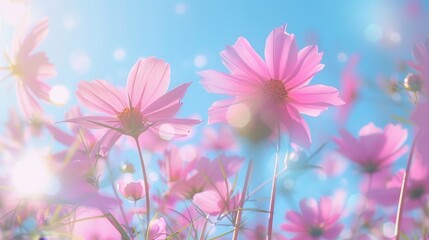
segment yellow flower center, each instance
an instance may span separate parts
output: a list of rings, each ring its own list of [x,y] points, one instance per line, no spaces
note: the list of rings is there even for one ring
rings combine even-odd
[[[136,110],[134,107],[126,107],[122,112],[118,113],[117,117],[120,121],[124,134],[129,135],[133,137],[138,137],[144,130],[144,125],[141,112]]]
[[[263,87],[263,96],[275,103],[283,103],[287,98],[288,94],[285,87],[283,82],[279,80],[268,80]]]

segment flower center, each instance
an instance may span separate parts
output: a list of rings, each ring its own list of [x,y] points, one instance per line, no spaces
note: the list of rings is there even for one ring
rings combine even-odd
[[[366,173],[370,174],[374,173],[378,171],[378,165],[374,163],[371,162],[367,163],[367,164],[363,166],[363,171]]]
[[[310,236],[314,237],[318,237],[322,236],[324,231],[321,227],[314,226],[310,228],[309,231]]]
[[[270,100],[275,103],[281,103],[285,101],[288,95],[288,94],[285,87],[283,82],[279,80],[269,80],[263,87],[263,95]]]
[[[138,137],[144,130],[144,124],[142,120],[142,115],[140,111],[138,111],[133,107],[128,108],[128,107],[121,112],[117,115],[117,117],[120,121],[124,134],[129,135],[133,137]]]
[[[410,193],[410,198],[413,199],[419,199],[424,193],[424,188],[422,187],[416,187],[412,189],[411,188],[409,195]]]

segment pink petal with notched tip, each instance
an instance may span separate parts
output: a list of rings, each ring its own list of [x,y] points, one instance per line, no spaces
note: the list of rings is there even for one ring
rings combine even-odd
[[[48,19],[44,19],[38,23],[28,34],[22,41],[16,53],[16,57],[20,58],[20,57],[28,55],[45,39],[48,33],[49,29],[49,23]],[[20,40],[16,39],[14,40],[18,41]]]
[[[25,86],[21,84],[17,84],[16,89],[18,98],[18,102],[21,109],[27,118],[31,118],[35,117],[42,116],[43,111],[40,105]]]
[[[80,102],[87,107],[93,110],[101,113],[105,113],[113,115],[116,115],[125,109],[126,106],[128,106],[127,101],[124,97],[119,90],[114,87],[109,83],[103,80],[96,80],[89,82],[79,82],[77,91],[76,92],[77,97]]]
[[[281,116],[281,120],[284,126],[286,131],[289,133],[291,141],[305,147],[309,147],[311,143],[311,137],[308,125],[303,118],[299,115],[298,111],[291,106],[284,105],[280,112]]]
[[[165,119],[154,119],[155,122],[156,120],[156,124],[149,128],[154,132],[160,134],[164,134],[167,136],[185,136],[189,134],[192,129],[193,126],[200,123],[202,121],[195,119],[184,119],[169,118]],[[165,126],[167,127],[162,127]]]
[[[355,162],[359,164],[363,163],[364,159],[365,161],[365,156],[362,155],[363,150],[358,140],[353,137],[347,130],[343,129],[341,130],[340,131],[340,138],[334,138],[334,140],[337,144],[339,148],[338,151],[339,152],[346,157]]]
[[[201,83],[207,91],[215,93],[231,95],[250,94],[257,92],[259,87],[260,83],[254,81],[244,76],[227,74],[219,72],[212,70],[207,70],[198,73],[202,78]]]
[[[221,56],[224,64],[232,73],[240,76],[249,78],[248,82],[249,81],[256,82],[254,83],[262,82],[269,77],[267,69],[265,64],[260,57],[254,50],[245,38],[239,37],[235,44],[232,46],[227,46],[226,49],[221,52]]]
[[[280,80],[284,80],[290,76],[294,70],[297,63],[298,50],[294,35],[286,33],[286,25],[279,27],[274,29],[269,35],[266,40],[265,49],[265,60],[271,77],[267,79]]]
[[[306,219],[306,222],[315,225],[319,223],[318,215],[318,211],[319,211],[317,203],[313,200],[315,199],[305,199],[300,201],[300,207],[302,214],[303,218]]]
[[[286,223],[281,226],[282,229],[288,231],[298,232],[305,231],[307,224],[305,220],[300,214],[294,211],[288,211],[284,217],[292,223]]]
[[[311,85],[291,90],[288,94],[289,104],[293,105],[300,113],[306,114],[314,117],[320,115],[321,112],[326,110],[330,106],[339,106],[345,103],[339,98],[339,94],[337,89],[335,88],[323,85]]]
[[[296,88],[299,88],[308,84],[314,76],[317,73],[323,69],[324,65],[320,64],[323,54],[318,52],[318,48],[315,44],[314,46],[308,46],[300,50],[297,57],[297,63],[293,71],[286,79],[282,79],[284,80],[286,89],[289,90]]]
[[[208,111],[209,118],[208,120],[208,124],[210,124],[222,122],[227,122],[227,114],[228,108],[236,102],[235,99],[225,99],[223,100],[219,100],[214,102],[211,106]]]
[[[142,114],[147,118],[161,118],[170,117],[176,113],[181,104],[180,100],[183,98],[190,84],[191,83],[186,83],[179,86],[163,95],[148,106],[142,109]]]
[[[138,109],[142,109],[142,110],[165,94],[168,88],[170,81],[170,67],[167,63],[162,60],[157,59],[153,57],[148,57],[150,58],[140,59],[135,63],[130,72],[128,76],[126,89],[128,98],[130,99],[131,105]]]

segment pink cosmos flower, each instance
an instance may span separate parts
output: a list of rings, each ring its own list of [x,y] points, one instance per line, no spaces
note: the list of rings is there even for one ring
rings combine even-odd
[[[417,63],[411,63],[412,67],[416,68],[420,73],[422,77],[423,81],[423,87],[426,93],[429,93],[429,40],[424,43],[416,45],[413,51],[413,52],[415,59],[416,57]]]
[[[166,182],[171,186],[176,182],[187,177],[190,172],[194,169],[197,159],[191,159],[191,161],[186,161],[180,153],[179,148],[173,147],[165,151],[163,160],[158,162],[161,170],[164,174],[162,175],[166,177]]]
[[[369,123],[360,130],[358,139],[354,138],[348,131],[344,130],[340,132],[341,137],[333,139],[338,145],[338,151],[343,155],[360,166],[363,173],[370,175],[381,172],[390,167],[392,163],[399,159],[408,150],[408,146],[403,146],[407,138],[408,131],[399,125],[388,124],[383,130],[376,127],[373,123]]]
[[[132,201],[137,201],[141,199],[145,196],[144,185],[144,184],[143,180],[133,181],[129,181],[119,180],[118,183],[118,188],[120,193],[126,198]]]
[[[194,195],[205,190],[210,189],[213,184],[217,182],[225,181],[225,179],[237,173],[241,168],[244,159],[237,157],[229,157],[221,155],[211,162],[208,158],[202,157],[198,159],[194,169],[195,171],[191,172],[185,177],[178,181],[173,185],[171,186],[170,191],[173,194],[181,198],[192,199]]]
[[[55,76],[56,72],[53,64],[52,65],[44,52],[33,52],[41,43],[45,38],[48,32],[48,20],[44,19],[39,23],[24,37],[20,36],[18,31],[14,34],[10,56],[5,55],[9,66],[0,69],[9,71],[7,76],[12,76],[16,81],[16,88],[19,105],[24,114],[29,118],[42,115],[43,111],[36,98],[36,97],[44,100],[50,102],[49,95],[50,88],[44,81]]]
[[[224,126],[221,127],[221,128],[217,130],[213,128],[208,127],[204,129],[203,133],[204,137],[202,140],[202,144],[205,149],[215,151],[222,151],[233,150],[237,149],[238,145],[236,141],[233,133],[231,128]]]
[[[358,94],[358,90],[361,84],[361,79],[356,73],[356,68],[360,58],[358,55],[353,55],[349,60],[342,74],[341,79],[341,97],[345,102],[344,106],[339,107],[338,118],[339,122],[345,122],[349,114],[352,107],[356,101]]]
[[[222,214],[234,213],[240,205],[241,193],[233,195],[233,190],[231,184],[224,181],[215,183],[213,187],[202,192],[198,193],[193,196],[193,201],[196,206],[202,210],[210,215],[216,216]]]
[[[136,139],[140,137],[142,133],[149,129],[157,134],[165,134],[172,137],[177,136],[184,136],[188,134],[192,126],[199,123],[199,120],[191,119],[179,119],[174,117],[182,105],[181,101],[190,83],[184,84],[168,92],[166,92],[170,82],[170,68],[168,64],[161,60],[152,57],[144,59],[139,59],[132,68],[128,76],[126,93],[114,87],[104,80],[97,80],[90,82],[80,82],[76,93],[79,101],[84,105],[93,110],[108,115],[106,116],[87,116],[65,120],[89,128],[107,128],[109,129],[100,141],[107,146],[112,146],[122,134],[130,136]]]
[[[409,211],[421,207],[423,207],[429,198],[429,185],[427,184],[429,181],[429,168],[422,157],[422,155],[416,151],[414,154],[413,162],[411,166],[410,173],[408,177],[407,188],[405,193],[404,210]],[[404,174],[404,170],[400,170],[382,186],[372,189],[369,195],[372,198],[378,203],[382,205],[389,206],[396,205],[398,202]]]
[[[159,218],[152,220],[150,224],[149,235],[149,240],[163,240],[167,238],[167,226],[165,221],[164,218]]]
[[[332,199],[323,196],[318,203],[313,199],[308,200],[304,199],[300,202],[301,213],[294,211],[288,211],[285,216],[288,222],[281,225],[281,228],[285,231],[297,234],[291,239],[295,240],[316,239],[336,239],[344,226],[339,223],[341,215],[341,209],[334,205]]]
[[[337,106],[344,103],[339,97],[337,89],[323,85],[315,85],[307,86],[315,74],[323,69],[324,65],[320,64],[322,54],[318,52],[317,46],[308,46],[298,51],[294,35],[286,33],[286,25],[273,30],[267,38],[265,48],[265,61],[259,56],[245,38],[240,37],[233,46],[228,46],[221,54],[224,63],[231,73],[227,74],[211,70],[200,72],[203,86],[210,92],[229,95],[234,98],[216,101],[209,110],[209,123],[231,121],[231,113],[237,112],[238,109],[244,109],[242,113],[247,113],[249,109],[268,126],[278,126],[277,119],[281,128],[287,130],[293,142],[306,146],[310,146],[311,138],[307,124],[300,114],[301,113],[312,116],[317,116],[329,106]],[[238,114],[237,118],[243,119],[243,114]],[[246,125],[246,122],[240,124]]]

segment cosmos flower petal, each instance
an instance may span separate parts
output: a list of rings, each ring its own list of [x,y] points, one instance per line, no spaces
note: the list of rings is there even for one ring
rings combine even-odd
[[[181,99],[183,98],[190,84],[191,83],[186,83],[177,87],[163,95],[156,100],[148,106],[142,110],[142,115],[147,116],[153,115],[155,118],[157,114],[166,115],[162,113],[164,111],[173,105],[179,104]]]
[[[76,94],[80,102],[89,108],[93,110],[101,113],[105,113],[115,115],[122,111],[127,105],[127,103],[120,91],[107,82],[103,80],[97,80],[89,82],[80,82],[77,89]]]
[[[322,85],[312,85],[299,88],[293,90],[288,93],[288,97],[290,97],[290,103],[301,113],[306,114],[312,116],[318,116],[323,111],[327,110],[328,106],[339,106],[345,103],[339,97],[338,90],[333,87]]]
[[[267,79],[279,80],[283,80],[287,78],[294,70],[297,60],[298,50],[294,35],[286,33],[286,25],[276,28],[271,32],[266,40],[265,51],[265,58],[269,71],[271,77]]]
[[[168,136],[177,136],[179,137],[188,135],[192,129],[193,126],[200,123],[202,121],[195,119],[183,119],[173,118],[170,118],[166,119],[155,119],[153,120],[157,122],[151,127],[151,131],[158,132],[158,134],[164,134]],[[162,127],[164,126],[169,126],[167,127]]]
[[[291,106],[285,105],[283,111],[281,111],[281,119],[286,130],[289,134],[291,141],[305,147],[309,147],[311,144],[311,137],[308,125],[303,118],[299,115],[298,111]]]
[[[18,58],[30,54],[46,37],[48,33],[49,27],[49,23],[48,19],[44,19],[38,23],[29,33],[22,41],[20,46],[18,52],[16,53]],[[15,40],[19,42],[19,41],[20,40],[16,39]]]
[[[65,120],[65,122],[75,123],[87,128],[96,129],[106,128],[107,125],[111,128],[113,128],[119,124],[119,122],[117,118],[106,116],[84,116],[82,117],[73,118]]]
[[[143,109],[147,106],[152,103],[163,95],[167,91],[170,81],[170,67],[167,63],[162,60],[152,57],[148,57],[150,58],[140,59],[135,63],[130,72],[128,76],[126,89],[127,93],[132,105],[138,109]]]
[[[323,69],[324,65],[320,64],[323,54],[318,52],[318,47],[315,45],[311,46],[308,46],[299,51],[298,56],[297,63],[293,72],[284,80],[285,82],[286,89],[291,90],[289,89],[299,88],[306,85],[310,82],[314,75]]]
[[[221,52],[221,56],[224,64],[231,72],[231,73],[239,75],[243,77],[248,77],[249,81],[260,82],[265,79],[269,78],[269,76],[266,65],[245,38],[239,37],[235,44],[232,46],[227,46],[226,49]]]
[[[27,88],[23,85],[17,84],[16,90],[17,92],[18,99],[18,103],[21,109],[27,118],[30,118],[42,116],[43,111],[41,107],[37,101],[32,95]]]
[[[219,100],[214,102],[211,106],[208,111],[209,116],[208,123],[209,124],[221,122],[227,122],[226,112],[227,112],[229,107],[234,104],[235,100],[236,99],[226,99],[222,100]]]
[[[219,72],[212,70],[207,70],[198,73],[202,78],[201,83],[207,91],[215,93],[231,95],[250,94],[254,93],[258,86],[255,82],[248,78],[237,75],[232,75]]]

